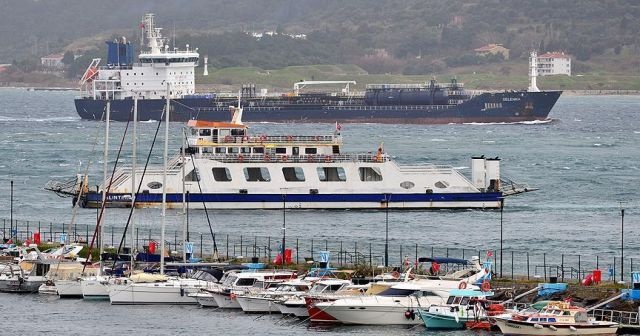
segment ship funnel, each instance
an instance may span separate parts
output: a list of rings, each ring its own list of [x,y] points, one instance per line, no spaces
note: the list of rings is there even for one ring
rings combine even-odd
[[[472,157],[472,163],[471,167],[472,173],[472,182],[475,187],[482,191],[486,190],[486,178],[485,163],[485,159],[484,155],[479,157]]]
[[[485,163],[486,175],[486,180],[488,183],[488,187],[487,191],[494,191],[492,192],[500,191],[501,188],[500,183],[500,160],[497,156],[496,158],[490,158],[486,159]]]
[[[538,92],[540,91],[537,85],[538,68],[537,55],[536,51],[535,50],[531,52],[529,62],[529,74],[530,84],[528,90],[530,92]]]

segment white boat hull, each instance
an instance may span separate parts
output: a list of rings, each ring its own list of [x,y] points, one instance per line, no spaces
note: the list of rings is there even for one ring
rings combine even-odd
[[[496,324],[500,329],[502,333],[510,335],[584,335],[615,335],[618,328],[617,324],[602,325],[594,324],[573,325],[573,330],[570,325],[554,324],[555,331],[550,325],[533,324],[524,322],[523,324],[501,319],[496,319]]]
[[[117,285],[118,284],[109,285],[109,298],[112,305],[151,305],[155,304],[182,305],[197,304],[196,299],[188,296],[189,290],[171,284],[159,283],[150,283],[135,284]]]
[[[273,300],[266,298],[248,297],[244,296],[238,296],[236,299],[244,312],[247,313],[280,313],[280,311],[275,304]]]
[[[212,293],[212,295],[216,303],[219,308],[230,309],[240,309],[242,308],[238,302],[236,298],[231,298],[230,294]]]
[[[207,307],[214,308],[218,307],[218,306],[212,294],[210,293],[204,293],[200,292],[200,293],[189,294],[196,299],[197,303],[203,307]]]
[[[45,283],[40,286],[38,290],[39,294],[52,295],[58,295],[58,293],[56,287],[53,285],[48,285]]]
[[[54,281],[59,297],[64,298],[68,298],[81,297],[83,296],[81,284],[80,280],[56,280]]]
[[[90,277],[91,278],[82,279],[80,283],[81,285],[82,295],[84,299],[89,300],[109,300],[109,288],[105,281],[106,281],[106,278],[102,278]]]

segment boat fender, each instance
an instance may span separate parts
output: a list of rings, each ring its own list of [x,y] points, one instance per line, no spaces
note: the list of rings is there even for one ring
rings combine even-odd
[[[482,291],[486,292],[490,291],[491,287],[489,281],[485,280],[484,282],[483,280],[481,287]]]
[[[400,273],[396,271],[393,271],[391,274],[391,276],[395,279],[399,279],[400,277]]]
[[[554,331],[557,331],[557,328],[555,326],[551,325],[550,324],[549,328]]]
[[[414,320],[416,315],[414,310],[412,309],[407,309],[404,314],[406,319],[409,320],[409,319]]]
[[[573,327],[575,326],[571,326],[568,328],[572,331],[577,331],[577,328]]]
[[[467,286],[466,282],[460,282],[458,288],[461,289],[465,289]]]
[[[283,155],[281,158],[281,159],[283,162],[287,162],[288,161],[288,157],[287,155]]]
[[[237,157],[237,159],[239,162],[243,162],[244,160],[244,159],[243,155],[239,154]]]
[[[184,293],[185,294],[184,288],[180,288],[180,296],[183,297],[184,297]]]
[[[543,329],[543,326],[539,324],[534,324],[533,327],[537,329]]]

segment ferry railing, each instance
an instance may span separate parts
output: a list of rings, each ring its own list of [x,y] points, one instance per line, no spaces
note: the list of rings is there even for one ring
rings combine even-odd
[[[316,155],[312,154],[304,155],[295,155],[291,156],[284,154],[240,154],[199,154],[200,158],[208,159],[218,161],[225,163],[269,163],[273,162],[288,163],[329,163],[352,162],[379,163],[383,163],[390,160],[389,156],[385,155],[378,156],[375,154],[340,154]]]
[[[587,314],[594,318],[598,321],[613,322],[619,323],[623,325],[640,325],[640,322],[638,318],[638,312],[633,312],[613,310],[601,309],[594,309]]]
[[[245,143],[250,144],[279,143],[302,143],[306,144],[310,143],[329,144],[340,144],[342,138],[331,135],[308,136],[292,135],[266,136],[268,135],[259,135],[255,136],[226,136],[217,138],[217,143],[226,143],[241,144]]]

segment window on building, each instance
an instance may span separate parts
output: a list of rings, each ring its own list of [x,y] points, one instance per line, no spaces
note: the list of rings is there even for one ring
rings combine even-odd
[[[320,181],[325,182],[342,182],[346,181],[346,175],[343,167],[318,167],[317,170],[318,176]]]
[[[282,169],[285,180],[289,182],[304,182],[305,178],[303,170],[301,167],[283,167]]]
[[[244,173],[246,181],[251,182],[268,182],[272,179],[270,179],[270,175],[268,169],[265,167],[246,167],[248,168],[244,168]]]
[[[232,181],[231,175],[229,169],[227,168],[222,167],[216,168],[215,166],[212,170],[213,176],[215,181],[220,182],[228,182]]]
[[[383,179],[379,168],[377,167],[360,167],[359,170],[360,180],[363,181],[382,181]]]

